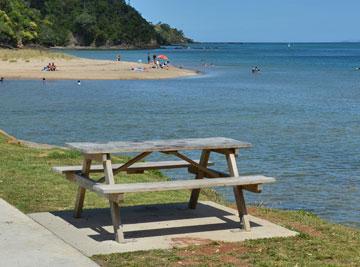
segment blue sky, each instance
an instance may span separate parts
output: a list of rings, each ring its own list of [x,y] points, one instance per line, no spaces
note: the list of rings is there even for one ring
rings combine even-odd
[[[360,41],[360,0],[251,0],[152,0],[131,0],[131,4],[149,21],[155,23],[159,21],[165,22],[182,30],[190,37],[197,41],[217,41],[260,42],[282,41],[287,42],[303,42]]]

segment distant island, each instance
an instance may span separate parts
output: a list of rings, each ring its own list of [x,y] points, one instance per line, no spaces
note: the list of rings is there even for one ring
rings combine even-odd
[[[171,27],[167,24],[161,23],[154,25],[145,20],[138,11],[129,5],[123,0],[12,0],[0,1],[0,47],[19,48],[26,46],[63,47],[88,47],[129,49],[144,48],[154,48],[164,45],[192,43],[191,39],[187,38],[182,31]]]

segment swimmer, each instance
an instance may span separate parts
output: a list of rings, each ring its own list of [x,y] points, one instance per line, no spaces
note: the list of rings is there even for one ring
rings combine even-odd
[[[252,71],[251,69],[252,73],[256,73],[261,71],[260,70],[256,65],[253,69],[252,67]]]

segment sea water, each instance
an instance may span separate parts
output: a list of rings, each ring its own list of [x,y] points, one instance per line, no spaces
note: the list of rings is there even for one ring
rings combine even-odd
[[[62,145],[66,142],[82,141],[137,140],[221,136],[229,137],[252,143],[254,148],[241,150],[238,159],[239,169],[242,174],[263,174],[277,178],[276,184],[265,186],[261,195],[247,194],[249,202],[274,208],[307,210],[332,221],[360,227],[360,72],[355,69],[360,66],[360,44],[352,43],[328,44],[276,44],[219,44],[196,44],[180,49],[172,47],[149,51],[85,51],[65,50],[70,54],[89,58],[114,60],[119,52],[124,60],[146,62],[148,53],[166,54],[174,65],[200,70],[202,74],[196,77],[155,81],[82,81],[80,86],[74,81],[6,81],[0,84],[0,128],[19,138],[38,142]],[[215,155],[212,159],[220,170],[226,170],[226,165],[222,155]],[[220,192],[229,200],[233,200],[232,190],[219,188]],[[175,179],[179,177],[187,177],[186,172],[167,172]],[[254,74],[250,70],[257,65],[261,71]],[[199,153],[191,152],[190,156],[199,157]]]

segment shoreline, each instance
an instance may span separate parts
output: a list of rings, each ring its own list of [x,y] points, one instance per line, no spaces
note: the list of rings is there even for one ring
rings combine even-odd
[[[17,56],[15,51],[15,55],[0,59],[0,76],[7,80],[97,80],[155,80],[190,77],[199,75],[199,72],[193,70],[180,68],[171,65],[163,69],[152,68],[153,64],[148,64],[135,62],[123,61],[100,60],[74,57],[61,53],[63,57],[53,56],[51,52],[47,53],[40,57],[29,57]],[[57,71],[41,71],[50,62],[54,62],[57,67]]]
[[[43,143],[39,143],[25,140],[19,139],[5,131],[1,129],[0,130],[0,136],[5,136],[7,139],[7,143],[11,144],[15,144],[24,146],[29,148],[40,149],[48,150],[49,149],[57,149],[55,148],[67,150],[69,149],[67,147],[52,145]]]

